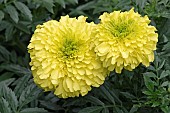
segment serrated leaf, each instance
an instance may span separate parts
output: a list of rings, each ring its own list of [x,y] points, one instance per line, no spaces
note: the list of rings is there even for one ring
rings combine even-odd
[[[17,56],[16,51],[11,51],[10,58],[10,59],[12,62],[12,63],[16,64],[17,62]]]
[[[27,86],[28,82],[31,77],[29,74],[27,74],[17,80],[16,82],[17,84],[14,90],[15,93],[18,98],[21,94],[23,90],[24,92],[25,87]]]
[[[128,92],[120,92],[122,95],[129,99],[136,99],[136,97]]]
[[[147,72],[142,75],[152,78],[150,77],[154,78],[157,78],[156,74],[155,74],[152,72]]]
[[[24,32],[28,34],[30,34],[30,30],[28,29],[26,25],[25,25],[20,22],[16,23],[18,24],[14,23],[14,25],[15,27]]]
[[[39,108],[35,107],[37,108],[26,108],[19,112],[22,113],[48,113],[48,111],[43,108]]]
[[[16,96],[14,92],[9,88],[5,85],[4,85],[2,89],[3,95],[3,96],[8,102],[13,111],[16,112],[17,110],[18,105],[18,101]]]
[[[2,69],[5,69],[12,72],[20,74],[24,74],[31,75],[31,71],[28,69],[19,65],[15,64],[2,64],[4,65],[0,65],[1,70]]]
[[[45,101],[40,101],[41,105],[46,108],[50,110],[58,111],[59,110],[64,110],[64,108],[59,105],[55,105],[57,104],[50,101],[44,100]]]
[[[93,107],[88,107],[83,109],[78,112],[79,113],[88,113],[86,112],[91,113],[100,113],[100,111],[104,108],[100,106],[95,106]]]
[[[149,67],[146,68],[152,71],[155,71],[156,70],[155,67],[154,68],[151,64]]]
[[[153,95],[153,92],[149,90],[145,91],[142,92],[146,95]]]
[[[114,97],[115,101],[121,104],[122,104],[122,102],[117,95],[115,89],[114,91],[113,87],[111,91],[110,88],[109,84],[106,84],[105,87],[108,91],[110,91],[111,96]]]
[[[4,17],[4,12],[0,10],[0,23]]]
[[[121,108],[123,112],[124,113],[129,113],[129,112],[125,107],[127,106],[123,107],[123,105]]]
[[[4,57],[4,60],[9,61],[9,57],[10,53],[6,48],[0,45],[0,57],[1,55],[3,59]]]
[[[133,105],[133,107],[131,109],[129,113],[136,113],[139,108],[139,106],[137,105]]]
[[[65,0],[68,2],[74,4],[76,3],[77,5],[78,1],[79,0]]]
[[[31,84],[24,89],[26,90],[23,90],[20,96],[19,101],[19,108],[21,108],[25,105],[29,103],[37,98],[38,98],[39,94],[43,91],[37,87],[36,86],[36,85],[32,83],[33,84]]]
[[[53,11],[53,7],[54,5],[53,0],[42,0],[42,3],[43,5],[49,12],[54,13]]]
[[[119,2],[120,3],[116,4],[115,8],[119,7],[128,6],[131,4],[131,1],[125,0],[119,0]]]
[[[162,12],[160,15],[161,17],[170,18],[170,12]]]
[[[18,23],[19,20],[18,13],[14,6],[10,5],[8,5],[7,4],[6,9],[7,12],[14,21],[16,23]]]
[[[114,109],[115,113],[124,113],[120,108],[115,106]]]
[[[0,91],[3,90],[1,88],[3,88],[3,84],[5,84],[7,86],[11,84],[15,79],[13,78],[11,78],[0,82]]]
[[[154,87],[154,84],[152,80],[147,76],[143,76],[144,78],[144,82],[146,86],[149,90],[153,91]]]
[[[87,14],[82,11],[74,9],[70,9],[73,10],[68,14],[71,15],[75,15],[75,14],[79,15],[83,15],[87,16]]]
[[[51,93],[47,93],[49,94],[45,96],[45,100],[53,100],[53,102],[58,102],[60,99],[56,97],[56,94],[55,96],[53,92],[49,92]],[[74,100],[76,100],[75,98]],[[80,98],[79,99],[80,101]],[[77,100],[78,100],[78,99],[77,98]]]
[[[103,86],[100,87],[100,88],[103,93],[104,95],[105,93],[106,98],[114,104],[115,104],[115,99],[114,98],[107,89]]]
[[[87,104],[85,103],[87,102],[82,100],[84,99],[81,98],[77,99],[69,100],[61,106],[66,107],[70,106],[75,105],[79,106]]]
[[[169,113],[170,109],[170,107],[166,106],[162,106],[161,109],[164,113]]]
[[[10,72],[6,72],[2,74],[1,74],[0,78],[0,82],[5,80],[8,79],[13,78],[11,77],[15,74]]]
[[[109,113],[109,110],[106,106],[102,111],[102,113]]]
[[[7,28],[7,27],[11,24],[7,21],[4,20],[0,22],[0,31],[1,31]]]
[[[105,104],[97,98],[93,96],[87,96],[85,97],[86,101],[93,103],[95,105],[99,105],[104,106]]]
[[[60,4],[64,9],[66,5],[64,0],[54,0],[55,2],[59,4]]]
[[[163,70],[159,78],[160,79],[167,77],[169,74],[170,76],[170,71],[168,70],[164,71],[166,70]]]
[[[20,13],[22,13],[27,16],[28,16],[29,20],[32,20],[32,16],[31,12],[27,6],[23,3],[21,2],[16,2],[18,1],[14,2],[15,5],[18,10],[22,12]]]
[[[94,8],[95,1],[94,3],[94,1],[90,1],[92,2],[89,2],[85,4],[78,6],[75,10],[81,11],[88,10],[92,8]]]
[[[160,5],[162,4],[166,5],[167,4],[169,0],[160,0],[162,1],[158,1],[159,6]]]
[[[2,96],[0,99],[0,112],[3,113],[12,113],[10,106],[9,108],[9,104]]]
[[[143,9],[147,1],[148,0],[136,0],[135,3],[136,1],[136,5],[137,5],[142,9]]]
[[[165,62],[165,60],[163,60],[159,66],[158,69],[159,70],[164,66]]]
[[[93,14],[97,14],[101,12],[111,12],[112,11],[112,7],[108,7],[106,8],[98,7],[100,8],[95,8],[93,12]]]
[[[12,24],[11,24],[6,28],[5,33],[5,37],[7,42],[8,41],[12,39],[13,37],[12,38],[13,34],[13,30],[14,28]]]
[[[169,83],[170,82],[166,81],[162,83],[161,86],[164,87],[169,85]]]
[[[13,78],[9,78],[11,79],[4,80],[0,82],[0,92],[1,90],[0,97],[4,96],[3,95],[2,89],[3,90],[4,89],[4,85],[8,86],[9,85],[16,79]]]
[[[160,103],[156,101],[154,101],[151,107],[156,107],[160,105]]]

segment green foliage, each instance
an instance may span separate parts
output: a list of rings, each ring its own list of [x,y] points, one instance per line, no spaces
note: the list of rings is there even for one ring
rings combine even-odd
[[[170,109],[170,52],[170,1],[168,0],[0,0],[0,91],[0,112],[3,113],[75,113],[145,113],[169,113]],[[68,15],[71,17],[82,15],[87,16],[89,22],[93,21],[97,24],[100,20],[97,18],[104,12],[111,12],[114,10],[121,10],[123,11],[131,9],[132,7],[142,15],[148,15],[151,20],[151,24],[155,26],[159,35],[159,40],[155,54],[155,60],[148,68],[141,65],[133,71],[131,72],[124,70],[122,74],[117,74],[112,71],[110,75],[102,86],[98,88],[94,88],[86,96],[77,98],[60,99],[53,94],[53,92],[44,92],[34,84],[29,65],[30,60],[27,51],[27,46],[32,35],[37,25],[49,20],[54,19],[58,20],[63,15]]]
[[[146,88],[143,92],[146,96],[147,94],[147,102],[144,104],[149,105],[152,107],[157,107],[162,108],[160,109],[166,113],[169,113],[170,109],[170,104],[169,99],[170,101],[170,94],[169,96],[170,90],[170,81],[169,83],[170,70],[167,70],[162,67],[166,64],[166,63],[164,59],[158,58],[160,57],[156,55],[156,60],[154,62],[154,70],[152,72],[148,72],[144,73],[144,79],[146,87]],[[168,63],[167,65],[169,65]]]
[[[48,112],[44,109],[42,108],[38,108],[35,106],[31,106],[33,107],[29,108],[28,109],[29,103],[34,101],[41,95],[42,91],[42,90],[37,87],[32,81],[30,78],[31,77],[30,74],[29,75],[25,75],[17,80],[11,78],[0,82],[0,91],[1,89],[0,98],[0,112],[3,113],[37,113]],[[14,88],[14,90],[11,89],[10,86],[13,86]]]

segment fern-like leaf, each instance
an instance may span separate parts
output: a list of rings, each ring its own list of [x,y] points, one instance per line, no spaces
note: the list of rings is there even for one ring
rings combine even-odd
[[[11,108],[9,106],[9,102],[7,101],[2,97],[0,99],[0,112],[3,113],[12,113]]]

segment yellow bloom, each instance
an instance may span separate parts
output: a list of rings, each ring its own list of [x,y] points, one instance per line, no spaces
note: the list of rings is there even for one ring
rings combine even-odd
[[[148,64],[154,60],[154,55],[153,50],[156,50],[156,46],[158,39],[158,35],[159,34],[155,33],[156,29],[154,26],[148,25],[150,22],[149,18],[147,16],[141,17],[141,15],[137,13],[135,13],[133,8],[129,11],[124,12],[116,11],[115,11],[109,14],[110,13],[104,13],[104,14],[100,16],[101,21],[98,25],[96,29],[97,33],[94,41],[96,54],[101,58],[99,59],[103,62],[103,66],[109,68],[107,69],[111,71],[115,70],[117,73],[121,73],[122,69],[124,68],[131,71],[141,63],[146,66],[150,66]]]
[[[94,35],[90,32],[94,29],[95,23],[86,23],[86,17],[81,16],[77,18],[79,19],[73,18],[69,18],[69,16],[62,16],[59,22],[54,20],[46,22],[42,25],[38,25],[34,33],[28,46],[29,51],[31,59],[30,66],[31,64],[31,69],[33,74],[35,83],[47,91],[54,91],[54,94],[62,98],[74,97],[80,95],[84,96],[91,90],[91,86],[95,87],[99,87],[104,81],[107,74],[107,69],[103,68],[101,61],[97,58],[95,53],[93,49],[92,50],[91,40]]]

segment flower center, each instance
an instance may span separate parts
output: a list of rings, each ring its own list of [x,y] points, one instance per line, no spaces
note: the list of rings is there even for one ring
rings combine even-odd
[[[61,47],[62,55],[64,58],[73,58],[75,53],[78,51],[78,43],[75,41],[71,39],[66,39],[63,44],[62,49]]]
[[[128,20],[121,18],[116,21],[117,20],[115,20],[108,22],[108,27],[107,25],[108,29],[106,30],[109,30],[114,37],[123,38],[127,36],[131,33],[133,32],[133,28],[132,27],[133,21],[132,20]]]

